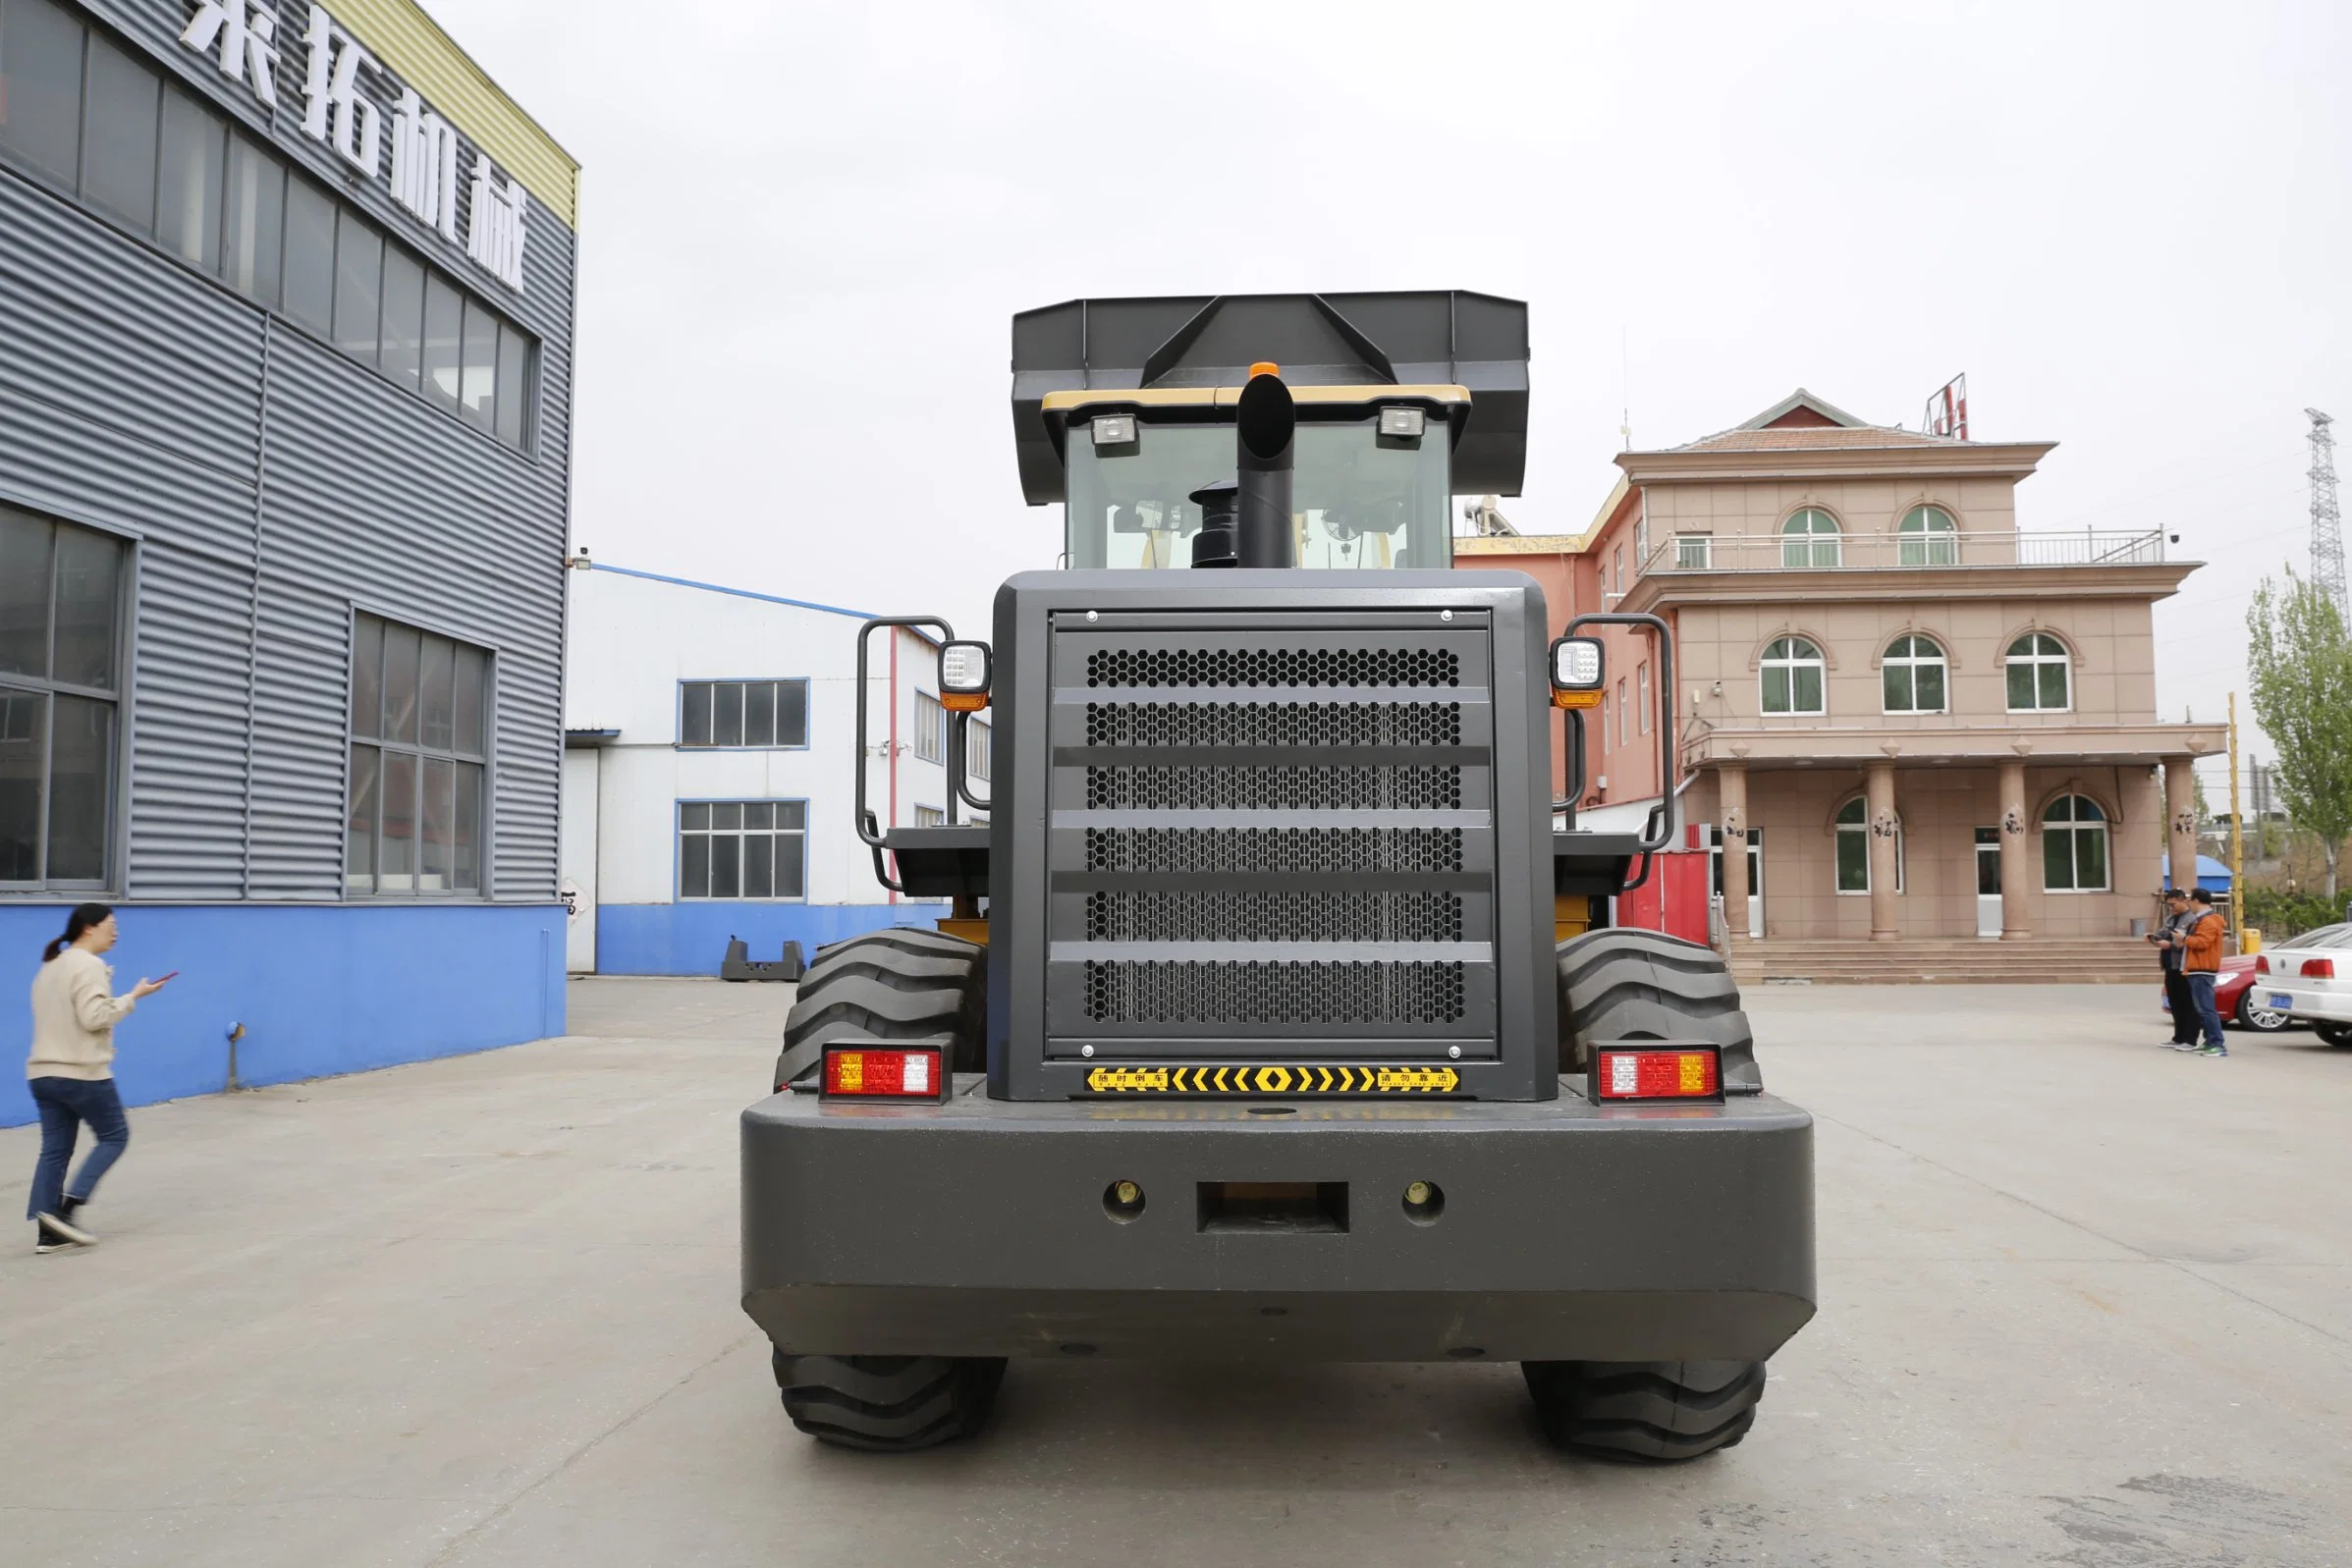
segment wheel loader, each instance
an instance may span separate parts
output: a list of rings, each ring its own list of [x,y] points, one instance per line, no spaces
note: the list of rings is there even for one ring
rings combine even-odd
[[[1661,778],[1675,777],[1670,636],[1652,617],[1585,616],[1553,638],[1541,587],[1518,571],[1451,569],[1452,498],[1520,492],[1528,406],[1526,306],[1470,292],[1081,299],[1013,318],[1012,420],[1025,500],[1065,507],[1067,566],[1006,580],[984,643],[930,616],[877,620],[857,634],[861,698],[870,636],[910,625],[938,645],[935,694],[951,713],[949,796],[975,820],[886,827],[865,803],[863,713],[854,824],[882,883],[911,900],[947,900],[938,930],[884,929],[823,948],[802,978],[769,1094],[741,1115],[742,1306],[770,1337],[785,1411],[819,1441],[887,1453],[976,1434],[1012,1361],[1091,1356],[1247,1362],[1519,1362],[1542,1433],[1561,1447],[1624,1461],[1686,1461],[1738,1443],[1755,1421],[1770,1358],[1815,1312],[1811,1117],[1764,1091],[1737,987],[1714,949],[1607,921],[1612,903],[1678,835],[1671,788],[1638,833],[1579,830],[1583,715],[1609,683],[1595,623],[1635,622],[1659,661]],[[985,709],[994,728],[988,795],[964,775],[964,726]],[[1554,799],[1552,758],[1564,744],[1569,790]]]

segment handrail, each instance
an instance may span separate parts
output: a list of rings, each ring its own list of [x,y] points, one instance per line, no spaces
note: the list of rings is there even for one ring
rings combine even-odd
[[[1959,530],[1936,533],[1860,530],[1830,534],[1670,532],[1648,551],[1636,568],[1640,575],[1673,575],[1703,572],[1777,570],[1853,571],[1874,570],[1931,571],[1984,567],[2050,568],[2111,566],[2161,566],[2166,560],[2165,530]]]
[[[857,758],[853,785],[853,826],[860,839],[871,848],[877,879],[889,892],[904,893],[904,886],[888,873],[884,858],[884,831],[868,805],[866,770],[868,740],[867,716],[870,634],[878,628],[936,627],[946,642],[956,640],[951,623],[937,617],[875,618],[861,623],[856,642],[856,687],[854,735]],[[896,755],[885,760],[895,770]]]
[[[1653,635],[1660,664],[1659,700],[1660,802],[1650,813],[1637,843],[1646,855],[1668,846],[1674,835],[1674,804],[1676,798],[1673,776],[1676,729],[1672,635],[1667,622],[1652,614],[1627,612],[1594,612],[1572,618],[1561,635],[1572,636],[1585,625],[1625,625],[1645,628]]]

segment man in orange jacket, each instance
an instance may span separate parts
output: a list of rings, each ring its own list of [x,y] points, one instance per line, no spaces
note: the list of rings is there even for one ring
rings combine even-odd
[[[2225,927],[2224,919],[2212,905],[2212,894],[2202,887],[2191,891],[2191,916],[2186,923],[2183,967],[2193,1000],[2204,1031],[2204,1043],[2196,1052],[2205,1056],[2225,1057],[2228,1054],[2215,997]]]

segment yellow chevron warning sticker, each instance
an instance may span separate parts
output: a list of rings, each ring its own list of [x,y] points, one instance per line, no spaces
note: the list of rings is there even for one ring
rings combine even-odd
[[[1460,1091],[1461,1075],[1451,1066],[1393,1065],[1352,1065],[1337,1066],[1285,1064],[1264,1066],[1187,1066],[1173,1067],[1096,1066],[1084,1079],[1090,1092],[1110,1095],[1132,1094],[1293,1096],[1424,1094],[1449,1095]]]

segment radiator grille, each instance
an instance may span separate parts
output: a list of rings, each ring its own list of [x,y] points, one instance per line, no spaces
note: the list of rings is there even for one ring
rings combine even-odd
[[[1135,892],[1090,893],[1086,902],[1086,940],[1105,942],[1452,942],[1462,940],[1464,925],[1463,899],[1458,893],[1430,892]]]
[[[1440,1024],[1460,1021],[1465,1011],[1464,965],[1452,962],[1181,961],[1176,962],[1088,961],[1083,968],[1087,1018],[1103,1024],[1236,1023],[1317,1025],[1359,1024]]]
[[[1085,862],[1087,871],[1149,873],[1419,873],[1462,871],[1464,863],[1464,833],[1458,829],[1090,829],[1085,831]]]
[[[1450,767],[1415,768],[1268,767],[1089,767],[1084,771],[1088,809],[1202,810],[1217,809],[1367,810],[1449,810],[1461,807],[1461,769]]]
[[[1392,686],[1418,687],[1452,686],[1460,684],[1459,657],[1451,651],[1432,648],[1314,649],[1191,648],[1187,649],[1107,649],[1087,655],[1087,685],[1120,687]]]
[[[1158,703],[1090,703],[1087,708],[1086,742],[1089,746],[1458,746],[1461,741],[1461,711],[1458,703],[1252,703],[1242,704]]]

